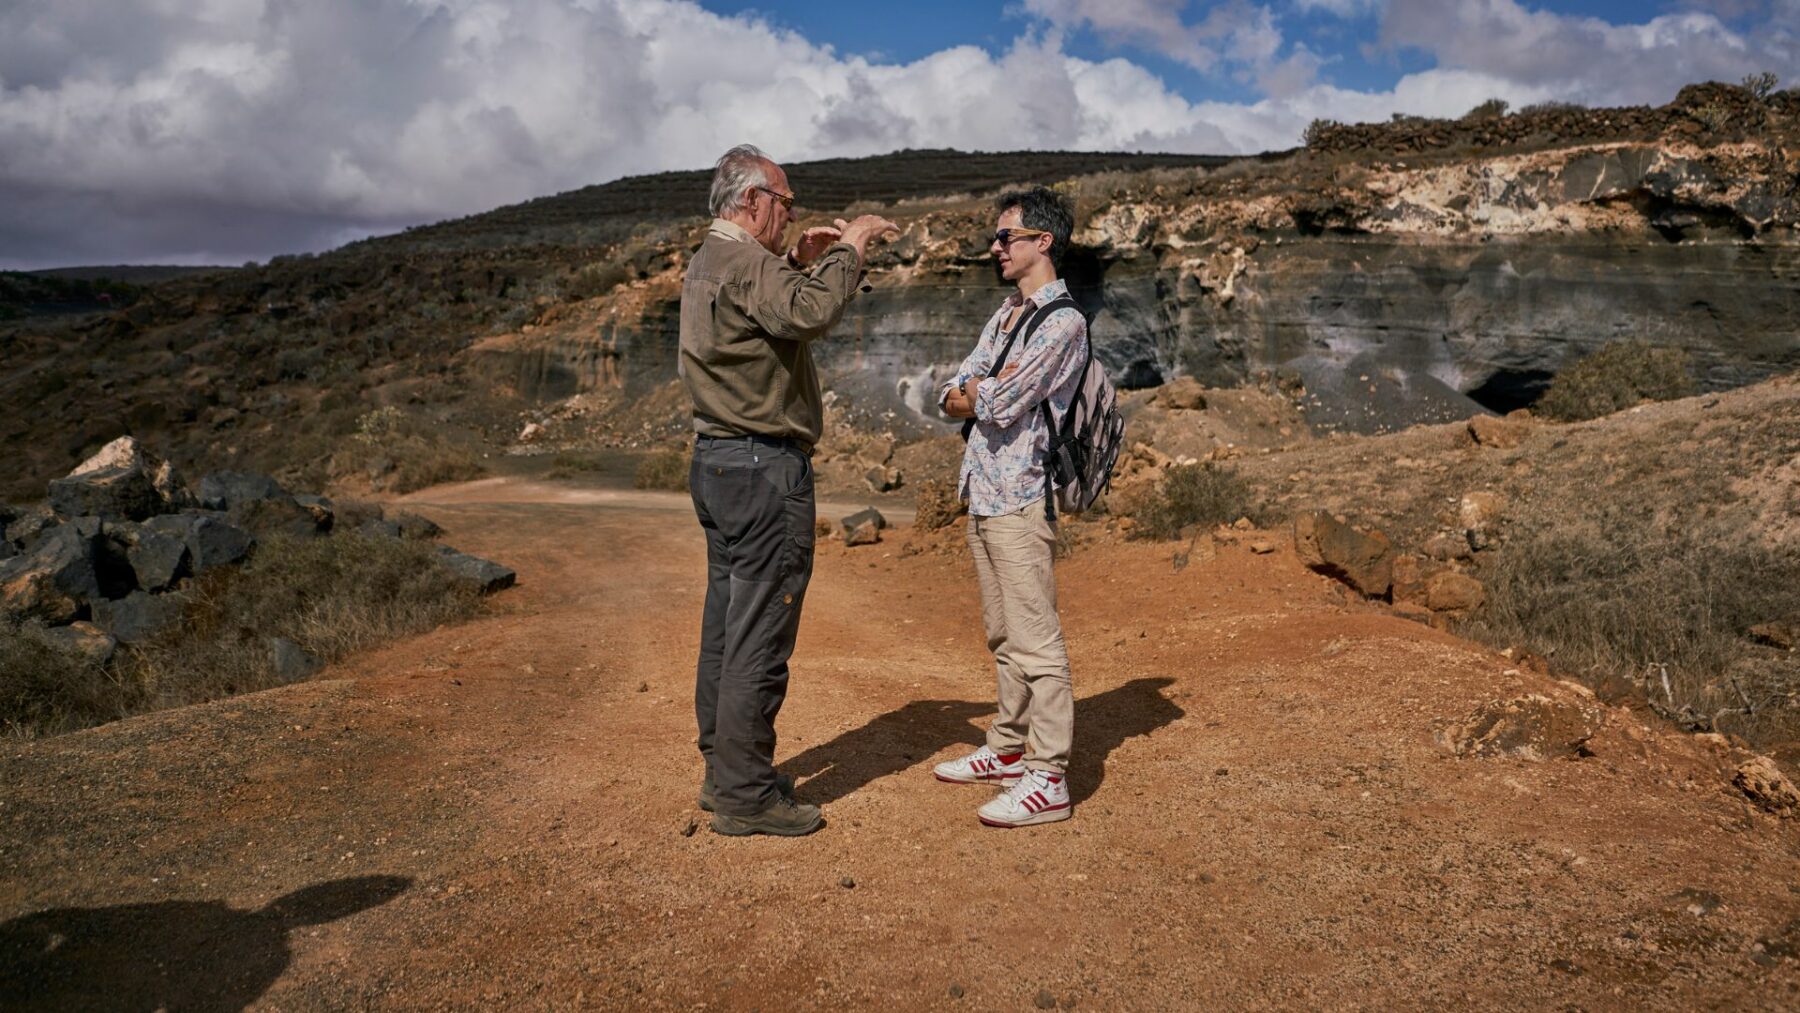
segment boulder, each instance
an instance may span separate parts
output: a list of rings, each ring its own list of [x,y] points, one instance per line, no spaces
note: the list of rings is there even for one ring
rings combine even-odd
[[[851,546],[878,543],[880,539],[880,531],[888,525],[881,513],[872,506],[845,517],[840,525],[840,533],[845,544]]]
[[[134,437],[125,436],[112,441],[65,476],[50,483],[49,502],[56,515],[66,518],[91,515],[114,519],[142,520],[155,515],[177,511],[191,505],[192,500],[169,463],[145,451]]]
[[[1388,596],[1392,583],[1393,550],[1391,541],[1380,530],[1360,531],[1322,511],[1300,514],[1293,523],[1296,549],[1302,561],[1311,569],[1344,582],[1367,597],[1378,598]]]
[[[864,473],[864,481],[871,491],[878,492],[886,492],[900,488],[903,484],[903,475],[898,469],[882,465],[875,465],[867,468]]]
[[[1479,757],[1511,756],[1539,762],[1559,757],[1587,755],[1585,745],[1597,729],[1599,719],[1579,702],[1553,699],[1539,694],[1528,694],[1511,700],[1487,702],[1477,707],[1468,717],[1439,733],[1440,743],[1458,756]]]
[[[489,594],[513,586],[516,580],[516,573],[511,569],[496,563],[457,551],[447,546],[440,546],[439,551],[439,560],[458,579],[473,585],[480,593]]]
[[[264,474],[221,471],[208,474],[201,479],[199,499],[202,507],[211,510],[228,511],[239,505],[261,500],[293,501],[293,497],[273,478]]]
[[[1485,415],[1476,415],[1468,420],[1468,431],[1478,445],[1498,449],[1511,449],[1519,446],[1529,431],[1529,425],[1521,420]]]
[[[1425,586],[1425,605],[1435,612],[1465,612],[1480,607],[1485,600],[1485,589],[1480,581],[1466,574],[1447,570],[1431,576]]]
[[[1205,410],[1209,405],[1202,385],[1196,380],[1190,377],[1179,377],[1164,383],[1151,398],[1151,403],[1166,409],[1177,410]]]
[[[372,537],[385,537],[397,539],[401,538],[401,526],[397,521],[375,518],[363,522],[356,530],[361,534]]]
[[[1427,596],[1426,589],[1427,573],[1424,562],[1415,554],[1400,554],[1393,558],[1391,596],[1394,603],[1406,603],[1423,606]]]
[[[42,536],[31,551],[0,563],[0,611],[19,619],[34,618],[52,625],[63,624],[81,617],[89,602],[102,597],[95,565],[97,526],[68,524],[55,527]]]
[[[140,469],[110,467],[52,480],[49,485],[49,504],[57,516],[66,519],[89,515],[113,519],[142,520],[163,512],[164,502],[152,483],[150,476]]]
[[[256,544],[256,536],[216,513],[197,511],[153,518],[143,525],[143,530],[180,537],[188,548],[188,568],[196,574],[215,566],[237,564],[248,558]]]
[[[103,630],[91,623],[83,621],[76,621],[68,625],[45,628],[40,634],[43,641],[54,649],[66,654],[72,654],[86,662],[98,666],[103,666],[111,660],[117,648],[117,641]]]
[[[1489,491],[1472,491],[1464,495],[1459,502],[1458,511],[1458,520],[1465,529],[1473,531],[1487,530],[1497,522],[1505,508],[1505,500],[1500,494]]]
[[[137,589],[147,592],[157,592],[166,589],[191,572],[190,551],[184,534],[171,532],[161,527],[138,526],[133,537],[126,545],[126,559],[134,576]]]
[[[411,512],[399,512],[391,520],[396,525],[398,537],[414,540],[431,540],[442,534],[442,529],[439,525],[427,518]]]
[[[186,601],[185,597],[178,594],[151,595],[141,591],[134,591],[123,598],[111,601],[103,600],[95,602],[92,607],[93,623],[122,643],[141,643],[181,621]]]
[[[29,552],[33,547],[37,539],[46,531],[57,525],[58,519],[47,504],[27,509],[7,524],[5,531],[5,539],[14,545],[22,552]]]
[[[1425,555],[1431,559],[1441,562],[1470,559],[1472,552],[1470,542],[1465,532],[1458,531],[1454,532],[1446,531],[1436,533],[1425,542],[1423,549]]]
[[[270,663],[274,674],[284,682],[294,682],[309,678],[324,667],[324,661],[304,649],[293,641],[282,638],[270,638]]]
[[[239,527],[261,538],[285,535],[303,539],[315,537],[330,529],[332,515],[307,508],[290,496],[257,499],[245,499],[234,502],[227,512],[230,521]]]
[[[294,498],[297,504],[312,516],[316,531],[322,533],[330,531],[334,526],[336,514],[332,501],[326,497],[308,494],[296,494]]]
[[[1787,818],[1800,817],[1800,791],[1780,770],[1769,756],[1757,756],[1737,767],[1732,779],[1733,785],[1762,810]]]

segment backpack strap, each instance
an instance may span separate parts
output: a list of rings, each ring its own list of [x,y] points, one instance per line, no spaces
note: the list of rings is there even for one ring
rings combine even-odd
[[[1027,343],[1040,325],[1052,313],[1061,308],[1079,308],[1072,298],[1065,295],[1052,300],[1020,316],[996,357],[988,375],[989,379],[997,377],[1003,368],[1006,359],[1018,338],[1022,335]],[[965,420],[961,429],[961,435],[965,442],[970,438],[976,419],[970,418]]]

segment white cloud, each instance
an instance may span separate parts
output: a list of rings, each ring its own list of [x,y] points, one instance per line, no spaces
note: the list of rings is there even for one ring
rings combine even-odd
[[[306,249],[641,172],[704,167],[729,145],[751,140],[785,161],[878,153],[908,147],[1246,152],[1293,145],[1310,119],[1384,120],[1393,112],[1456,116],[1484,99],[1662,102],[1684,81],[1769,69],[1794,77],[1796,41],[1779,27],[1740,37],[1709,13],[1671,14],[1634,27],[1533,12],[1507,0],[1446,4],[1391,0],[1383,19],[1384,42],[1435,53],[1439,68],[1408,75],[1386,92],[1356,92],[1316,81],[1321,56],[1285,43],[1268,7],[1235,0],[1214,6],[1191,26],[1174,0],[1029,0],[1044,13],[1001,53],[963,45],[900,64],[843,55],[755,18],[716,16],[685,0],[366,0],[352,5],[279,0],[18,0],[0,7],[0,267],[127,260],[232,261]],[[1083,26],[1127,34],[1167,27],[1173,17],[1192,52],[1212,52],[1223,71],[1258,84],[1256,103],[1189,102],[1140,65],[1118,58],[1092,62],[1067,55],[1062,32]]]

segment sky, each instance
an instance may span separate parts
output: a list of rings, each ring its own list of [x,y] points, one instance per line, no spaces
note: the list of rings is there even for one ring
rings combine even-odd
[[[1495,96],[1511,103],[1665,104],[1685,83],[1774,71],[1786,86],[1800,85],[1800,0],[1224,0],[920,0],[879,4],[718,0],[0,0],[0,270],[115,263],[232,264],[307,251],[639,173],[708,167],[728,147],[748,140],[785,162],[926,147],[1246,153],[1294,146],[1311,120],[1381,121],[1396,113],[1453,117]]]

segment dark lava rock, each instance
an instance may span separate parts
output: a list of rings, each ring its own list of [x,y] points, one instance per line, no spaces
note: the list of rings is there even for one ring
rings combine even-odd
[[[65,519],[87,515],[134,520],[142,520],[162,512],[165,504],[150,475],[137,467],[111,467],[53,480],[49,483],[49,503],[56,515]]]
[[[298,681],[311,677],[324,667],[324,662],[292,641],[282,638],[271,638],[269,642],[271,666],[276,676],[286,682]]]
[[[215,566],[237,564],[247,559],[257,543],[255,536],[216,513],[191,512],[154,518],[144,524],[144,529],[181,538],[188,548],[190,568],[195,574]]]
[[[201,479],[199,499],[202,507],[213,510],[230,510],[239,505],[260,500],[281,500],[292,501],[293,497],[271,477],[263,474],[222,471],[208,474]]]
[[[442,527],[429,519],[414,513],[402,512],[392,517],[392,522],[397,526],[398,536],[406,539],[425,540],[433,539],[442,534]]]
[[[0,611],[18,618],[36,618],[53,625],[66,623],[81,617],[89,601],[102,598],[95,560],[98,530],[71,524],[54,527],[40,537],[31,551],[0,563]]]
[[[92,608],[94,624],[122,643],[139,643],[178,623],[182,617],[185,598],[177,594],[153,595],[140,591],[134,591],[123,598],[113,601],[103,600],[94,602]]]
[[[439,548],[439,559],[458,579],[472,583],[482,594],[489,594],[513,586],[516,580],[516,572],[509,568],[444,546]]]
[[[126,549],[126,559],[134,575],[137,589],[148,592],[162,591],[190,572],[190,552],[184,534],[170,532],[164,529],[139,526]]]

